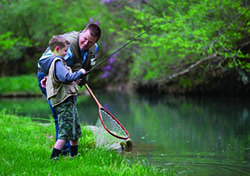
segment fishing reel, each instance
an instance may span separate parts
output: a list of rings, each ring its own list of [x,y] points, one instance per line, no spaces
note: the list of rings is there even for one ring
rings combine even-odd
[[[89,53],[90,62],[90,66],[94,66],[96,63],[96,59],[95,55],[91,50]]]

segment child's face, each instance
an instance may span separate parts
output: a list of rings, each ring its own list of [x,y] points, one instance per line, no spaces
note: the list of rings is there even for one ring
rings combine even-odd
[[[58,55],[64,57],[67,53],[68,47],[70,46],[66,45],[64,48],[60,48],[58,51]]]

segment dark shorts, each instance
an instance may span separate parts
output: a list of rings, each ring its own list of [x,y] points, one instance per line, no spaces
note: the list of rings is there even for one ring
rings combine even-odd
[[[56,106],[56,111],[58,116],[59,130],[59,134],[58,139],[69,140],[75,140],[81,137],[82,134],[81,129],[80,121],[76,106],[75,101],[71,98],[69,98],[62,103]]]

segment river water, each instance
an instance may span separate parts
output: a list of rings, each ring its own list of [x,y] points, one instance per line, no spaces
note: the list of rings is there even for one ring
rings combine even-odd
[[[107,92],[103,93],[96,91],[95,94],[103,106],[109,110],[125,126],[129,133],[133,142],[133,151],[125,155],[129,158],[135,158],[141,160],[147,164],[151,164],[162,169],[173,169],[177,171],[177,175],[194,176],[245,176],[250,175],[250,100],[246,97],[202,97],[143,95],[133,94],[131,95],[118,92]],[[51,118],[49,109],[44,98],[30,98],[28,99],[0,99],[0,107],[20,115],[26,115],[30,116],[35,120],[47,119]],[[98,115],[97,107],[93,99],[89,96],[81,96],[78,97],[78,110],[81,118],[81,122],[86,125],[95,125]]]

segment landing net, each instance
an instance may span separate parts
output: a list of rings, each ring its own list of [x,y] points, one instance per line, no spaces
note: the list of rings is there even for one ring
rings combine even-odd
[[[95,142],[97,146],[102,146],[106,148],[110,148],[113,149],[121,147],[120,144],[128,139],[129,136],[128,133],[125,128],[121,126],[120,122],[113,117],[112,114],[111,114],[103,109],[100,109],[99,112],[99,116],[101,116],[101,118],[98,118],[96,125],[96,129],[94,130]]]
[[[99,112],[99,116],[101,116],[101,121],[99,122],[103,122],[102,124],[104,127],[108,132],[109,133],[115,137],[122,139],[128,139],[128,133],[124,127],[120,124],[120,122],[107,111],[104,110],[106,109],[100,109]]]
[[[115,137],[111,135],[106,131],[101,122],[99,118],[98,119],[96,124],[96,128],[94,133],[96,146],[107,148],[109,149],[109,148],[113,149],[114,147],[114,145],[120,145],[120,142],[124,140]]]

